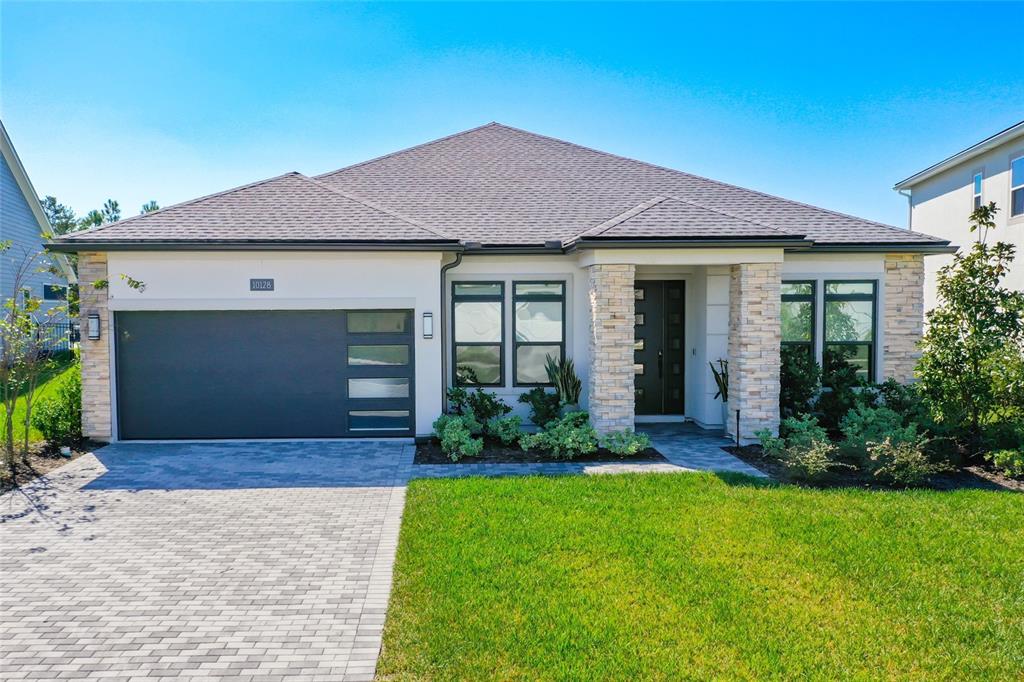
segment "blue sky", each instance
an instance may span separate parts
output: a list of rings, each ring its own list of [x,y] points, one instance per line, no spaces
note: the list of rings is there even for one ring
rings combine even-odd
[[[82,214],[113,196],[129,215],[150,198],[166,205],[291,170],[319,173],[494,120],[598,148],[889,223],[905,225],[906,201],[890,190],[895,181],[1024,118],[1024,60],[1012,28],[1024,24],[1024,3],[973,4],[435,4],[17,3],[4,1],[1,16],[0,112],[39,193],[53,194]]]

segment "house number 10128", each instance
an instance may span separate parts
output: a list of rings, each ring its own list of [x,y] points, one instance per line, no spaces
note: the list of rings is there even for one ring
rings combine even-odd
[[[260,279],[254,278],[250,280],[250,291],[274,291],[274,279],[270,278]]]

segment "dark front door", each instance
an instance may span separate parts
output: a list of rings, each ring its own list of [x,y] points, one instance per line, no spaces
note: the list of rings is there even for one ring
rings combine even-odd
[[[414,405],[412,312],[407,310],[323,311],[193,311],[119,312],[115,314],[117,409],[121,439],[311,438],[355,436],[404,436],[412,433]]]
[[[640,415],[683,414],[684,408],[684,281],[638,280],[635,284],[635,346],[634,362],[635,384],[635,411]]]

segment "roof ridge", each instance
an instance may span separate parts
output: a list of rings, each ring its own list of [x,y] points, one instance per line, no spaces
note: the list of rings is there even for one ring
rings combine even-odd
[[[578,234],[569,241],[577,241],[584,237],[592,237],[597,236],[622,223],[636,216],[665,201],[669,197],[661,196],[657,196],[628,209],[601,223]]]
[[[249,183],[229,189],[205,195],[200,197],[161,208],[144,214],[136,215],[120,220],[86,229],[67,233],[61,237],[77,237],[81,235],[92,234],[113,227],[136,221],[174,209],[195,204],[210,199],[275,181],[290,176],[297,176],[306,177],[296,171],[290,171],[277,176]]]
[[[909,230],[894,226],[794,200],[739,186],[661,165],[612,153],[565,140],[498,123],[492,124],[512,131],[548,140],[565,145],[596,153],[601,155],[660,170],[697,179],[703,181],[741,191],[827,213],[867,223],[890,230],[905,232]]]
[[[379,161],[401,154],[415,150],[488,128],[496,126],[501,127],[508,127],[493,121],[492,122],[454,133],[432,140],[401,149],[353,164],[331,171],[314,176],[315,180],[330,177],[346,171]]]
[[[355,202],[380,212],[384,213],[423,230],[445,239],[459,241],[451,236],[402,214],[387,208],[381,206],[371,201],[337,188],[332,187],[317,178],[299,174],[301,178],[311,183],[324,190],[338,195]]]

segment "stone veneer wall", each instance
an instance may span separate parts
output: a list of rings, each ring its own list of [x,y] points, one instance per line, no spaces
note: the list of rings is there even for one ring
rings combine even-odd
[[[588,283],[590,322],[590,339],[589,343],[591,362],[588,387],[589,410],[592,424],[600,434],[633,427],[635,407],[634,388],[634,294],[635,265],[622,264],[588,266]]]
[[[781,264],[777,263],[733,264],[730,270],[729,320],[729,418],[726,424],[726,431],[735,438],[736,424],[736,410],[740,410],[739,425],[741,443],[756,441],[755,432],[765,428],[777,433],[780,419],[779,398],[780,385],[781,307]]]
[[[924,256],[920,254],[887,254],[885,258],[883,379],[893,378],[902,383],[906,383],[914,379],[914,370],[920,355],[918,344],[923,336],[924,312]]]
[[[91,284],[97,280],[104,280],[108,278],[106,253],[80,253],[78,263],[81,335],[82,383],[82,420],[83,432],[87,437],[101,441],[108,441],[112,438],[111,421],[110,352],[111,342],[107,290],[97,290]],[[88,316],[90,312],[99,313],[101,326],[101,338],[97,340],[88,340]]]

